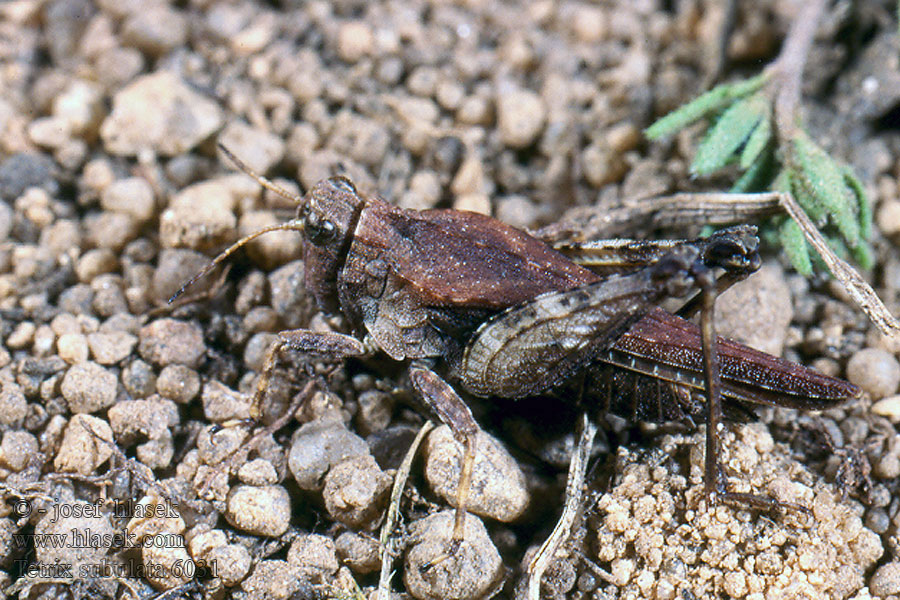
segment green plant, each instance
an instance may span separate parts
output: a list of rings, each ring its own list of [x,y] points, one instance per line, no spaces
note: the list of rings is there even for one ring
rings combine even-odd
[[[801,127],[778,127],[775,104],[779,79],[774,68],[748,80],[721,84],[658,120],[646,130],[646,135],[654,140],[669,136],[700,119],[709,119],[710,125],[697,149],[689,171],[695,176],[705,176],[734,164],[742,173],[732,188],[733,193],[774,191],[790,192],[839,254],[851,254],[860,266],[868,269],[873,265],[872,249],[867,241],[871,231],[871,210],[862,185],[848,166],[837,161],[816,144]],[[789,217],[774,217],[769,229],[780,242],[796,270],[805,275],[812,274],[813,260],[809,246],[798,224]]]

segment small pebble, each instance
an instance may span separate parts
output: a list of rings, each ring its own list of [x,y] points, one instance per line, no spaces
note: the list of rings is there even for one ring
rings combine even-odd
[[[253,562],[250,552],[243,546],[239,544],[225,544],[212,549],[206,556],[207,565],[215,565],[216,574],[227,587],[235,586],[245,578]]]
[[[87,340],[93,359],[98,363],[102,365],[109,365],[116,364],[130,355],[138,340],[136,336],[130,334],[123,331],[118,331],[107,333],[96,332],[88,335]]]
[[[164,4],[148,6],[131,14],[122,27],[122,40],[126,45],[133,46],[153,56],[160,56],[177,47],[182,46],[187,42],[190,31],[190,25],[188,19],[182,12],[175,10]]]
[[[900,562],[892,561],[879,567],[875,572],[870,581],[869,587],[872,594],[877,597],[885,597],[900,593]]]
[[[876,221],[880,230],[887,236],[892,236],[900,233],[900,201],[895,199],[885,201],[880,205],[876,215]]]
[[[164,318],[153,321],[140,330],[138,349],[139,354],[150,363],[163,367],[172,364],[181,364],[195,369],[206,351],[202,330],[196,323],[190,323],[168,318]]]
[[[277,269],[268,275],[271,300],[271,304],[276,313],[287,328],[294,329],[307,322],[315,311],[314,302],[305,289],[304,276],[304,265],[302,260],[296,260]]]
[[[338,33],[337,46],[338,56],[346,62],[353,63],[358,61],[368,54],[372,53],[374,38],[371,28],[369,24],[361,21],[349,21],[341,24]]]
[[[238,471],[238,477],[241,482],[249,485],[258,486],[271,485],[278,482],[278,475],[274,467],[270,461],[261,458],[257,458],[242,465]]]
[[[900,423],[900,395],[893,395],[884,398],[874,403],[871,408],[871,413],[888,418],[894,424]]]
[[[79,259],[75,267],[75,272],[80,282],[89,283],[100,274],[110,273],[118,269],[119,263],[115,254],[110,248],[95,248],[84,253]]]
[[[244,364],[248,369],[258,372],[262,372],[266,365],[266,361],[271,347],[278,341],[278,334],[266,332],[262,332],[253,335],[247,342],[244,351]]]
[[[345,531],[338,536],[335,541],[335,548],[343,564],[348,565],[355,573],[366,574],[377,571],[381,565],[381,547],[377,539],[351,531]]]
[[[26,431],[7,431],[3,435],[0,445],[0,455],[2,455],[2,462],[8,468],[14,471],[20,471],[25,468],[33,457],[36,457],[39,450],[39,444],[34,435]]]
[[[216,102],[196,91],[171,71],[161,70],[135,79],[115,94],[112,101],[112,111],[101,125],[100,134],[107,152],[122,156],[133,156],[144,150],[151,150],[162,156],[174,156],[188,151],[219,129],[223,122],[222,110]]]
[[[782,268],[774,263],[769,263],[745,280],[737,283],[718,296],[715,307],[716,325],[719,335],[730,338],[772,355],[781,357],[787,332],[793,313],[791,293]]]
[[[156,440],[166,437],[170,434],[170,429],[178,425],[180,421],[180,417],[177,406],[171,401],[154,396],[148,399],[128,400],[121,400],[108,410],[109,421],[116,436],[117,441],[125,445],[129,445],[137,440],[140,435],[144,439]]]
[[[463,542],[455,554],[447,555],[454,522],[454,511],[444,511],[421,519],[410,524],[408,536],[411,541],[405,559],[404,582],[410,595],[419,600],[444,600],[448,598],[459,600],[473,600],[490,597],[502,580],[502,563],[498,552],[480,519],[470,514],[466,515]],[[438,557],[447,556],[426,571],[422,568]]]
[[[324,476],[332,466],[350,457],[369,454],[369,450],[365,440],[350,432],[340,421],[330,419],[303,424],[294,434],[288,457],[288,467],[301,489],[308,490],[322,489]]]
[[[257,238],[248,244],[247,249],[251,258],[266,270],[271,270],[302,255],[302,237],[300,233],[295,231],[276,231]],[[278,224],[279,220],[269,211],[251,211],[242,215],[238,224],[238,233],[242,236],[251,234],[261,229]]]
[[[27,401],[20,386],[2,380],[0,383],[0,424],[9,426],[13,426],[20,422],[25,418],[28,408]]]
[[[32,355],[39,357],[44,357],[49,355],[54,349],[56,341],[56,337],[49,325],[39,325],[34,332],[32,347]]]
[[[390,423],[393,412],[394,403],[392,397],[388,394],[379,390],[368,390],[359,394],[358,401],[359,408],[356,418],[356,423],[361,432],[367,436],[373,432],[385,429]]]
[[[9,349],[16,350],[22,349],[32,344],[34,334],[36,330],[35,324],[29,321],[19,323],[6,339],[5,344]]]
[[[874,348],[865,348],[855,353],[849,360],[846,368],[847,378],[850,382],[860,387],[873,399],[882,399],[896,393],[900,384],[900,364],[894,356],[885,350]]]
[[[85,476],[90,475],[112,455],[113,432],[109,424],[104,420],[90,415],[75,414],[66,427],[59,450],[54,461],[55,468],[63,472],[72,472]]]
[[[229,523],[238,529],[254,535],[276,537],[285,533],[290,525],[291,509],[290,497],[286,489],[281,486],[273,485],[259,487],[246,485],[235,485],[228,494],[225,516]]]
[[[207,465],[216,465],[226,459],[238,449],[247,437],[247,433],[244,428],[232,427],[218,428],[214,425],[210,425],[202,431],[198,437],[197,447],[200,460]]]
[[[141,551],[147,579],[153,586],[160,590],[169,590],[179,586],[192,579],[191,575],[195,572],[193,568],[192,561],[184,546],[173,544],[171,535],[161,533],[150,537],[142,547]]]
[[[63,378],[61,385],[61,392],[68,404],[70,411],[74,413],[92,413],[110,407],[115,403],[116,397],[117,379],[115,375],[105,368],[94,362],[84,361],[70,367]]]
[[[114,533],[122,533],[115,531],[108,517],[100,511],[98,505],[78,500],[60,500],[56,507],[49,505],[34,527],[34,535],[47,539],[55,538],[59,541],[55,543],[35,545],[34,552],[34,560],[46,565],[62,564],[72,569],[72,573],[78,573],[83,566],[88,568],[101,563],[111,548]],[[96,543],[85,543],[85,540],[96,540]]]
[[[142,223],[146,222],[153,218],[156,209],[153,190],[148,182],[143,177],[131,177],[114,181],[104,188],[101,194],[101,205],[105,210],[130,214],[137,222]]]
[[[246,419],[250,417],[251,404],[253,399],[251,395],[238,392],[232,390],[220,382],[212,380],[203,385],[201,399],[205,416],[210,422],[220,423],[234,419]]]
[[[258,562],[254,567],[250,575],[241,582],[241,590],[246,593],[248,598],[264,600],[286,600],[290,598],[308,596],[313,593],[311,588],[305,580],[300,577],[299,567],[282,560],[266,559]]]
[[[362,454],[342,461],[332,467],[325,476],[324,487],[322,492],[326,509],[332,518],[351,527],[371,530],[376,527],[382,514],[392,479],[379,468],[371,454]]]
[[[484,432],[478,432],[476,442],[476,457],[472,475],[472,481],[467,510],[475,514],[506,522],[513,521],[524,512],[531,500],[524,475],[515,460],[502,445]],[[425,448],[426,463],[425,474],[430,486],[440,496],[453,506],[457,500],[457,489],[464,447],[455,439],[448,426],[440,426],[430,433]]]
[[[170,297],[200,271],[209,264],[209,258],[205,255],[195,251],[186,249],[166,248],[159,253],[158,265],[153,274],[150,294],[154,301],[159,304],[166,303]],[[211,283],[204,278],[192,285],[189,292],[198,293],[206,291]]]
[[[534,143],[544,127],[546,116],[546,108],[540,96],[530,90],[522,89],[511,89],[498,92],[496,99],[497,104],[498,124],[501,140],[509,147],[518,149],[527,147]]]
[[[12,202],[23,194],[28,188],[37,187],[45,189],[50,195],[55,195],[58,191],[58,185],[54,176],[55,166],[54,161],[45,154],[37,152],[24,154],[13,154],[0,163],[0,198],[8,202]]]
[[[277,331],[278,323],[278,315],[272,308],[265,306],[257,306],[248,311],[244,318],[243,326],[249,333]]]
[[[300,536],[292,542],[287,554],[287,561],[298,568],[301,573],[301,578],[306,580],[310,583],[319,585],[332,582],[340,566],[336,553],[335,542],[331,539],[322,535],[310,534]]]
[[[159,394],[180,404],[187,404],[199,394],[201,382],[198,372],[183,365],[173,364],[163,368],[156,380],[156,389]]]
[[[199,533],[190,538],[189,551],[195,562],[203,561],[208,565],[214,565],[217,575],[226,586],[232,586],[242,581],[249,571],[252,561],[249,551],[243,546],[239,544],[228,544],[225,532],[219,528]]]
[[[237,232],[237,220],[234,214],[235,198],[225,180],[218,179],[194,184],[177,193],[160,216],[160,242],[164,248],[185,247],[201,251],[213,251],[228,243],[232,242]]]
[[[145,398],[151,395],[156,390],[157,380],[156,375],[152,367],[141,359],[135,359],[128,364],[122,371],[121,379],[126,390],[133,398]]]
[[[105,211],[100,213],[89,214],[84,219],[83,224],[85,232],[85,240],[90,244],[96,246],[100,249],[112,251],[118,257],[121,250],[130,242],[136,238],[139,224],[130,213]]]
[[[240,154],[249,167],[258,173],[264,175],[284,157],[285,151],[285,143],[280,136],[251,126],[244,121],[231,121],[218,136],[218,143],[230,149],[239,149]]]

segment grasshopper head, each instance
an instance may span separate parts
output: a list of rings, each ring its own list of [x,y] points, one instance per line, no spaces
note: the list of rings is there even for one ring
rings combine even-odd
[[[309,191],[299,209],[296,221],[302,222],[304,237],[304,254],[306,285],[322,309],[331,312],[338,308],[337,291],[337,277],[351,243],[356,223],[364,205],[364,201],[350,180],[341,176],[335,176],[318,183]]]
[[[187,289],[191,284],[211,271],[241,247],[257,237],[273,231],[290,230],[302,232],[304,239],[304,259],[306,271],[306,285],[324,310],[333,311],[338,308],[336,283],[338,274],[352,237],[354,227],[364,203],[353,184],[347,178],[340,176],[332,177],[315,185],[304,198],[299,198],[254,171],[220,144],[218,148],[243,171],[264,187],[290,200],[299,201],[298,216],[292,220],[256,231],[242,238],[218,255],[211,264],[197,274],[170,298],[170,303]]]

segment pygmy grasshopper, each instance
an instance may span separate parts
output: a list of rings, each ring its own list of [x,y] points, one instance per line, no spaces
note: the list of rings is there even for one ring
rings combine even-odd
[[[397,361],[407,361],[411,382],[429,409],[450,428],[465,446],[450,553],[461,541],[478,428],[469,409],[444,375],[474,396],[516,398],[547,394],[548,401],[575,402],[632,419],[661,421],[692,417],[707,421],[705,487],[711,500],[728,494],[718,465],[718,424],[722,418],[746,415],[748,403],[815,409],[827,408],[861,393],[853,385],[715,336],[712,317],[715,292],[755,271],[760,266],[754,227],[724,229],[704,239],[657,242],[607,242],[598,252],[610,258],[600,264],[602,275],[574,262],[536,238],[485,215],[451,210],[404,210],[375,197],[365,197],[344,177],[327,178],[299,199],[249,169],[225,148],[221,150],[266,188],[299,203],[297,218],[241,238],[180,290],[209,271],[250,240],[273,230],[295,230],[303,234],[306,287],[323,311],[343,313],[355,336],[299,330],[281,332],[260,376],[252,412],[255,419],[279,353],[289,350],[343,357],[362,356],[372,346]],[[701,328],[656,307],[663,298],[683,297],[700,289],[700,293],[680,311],[686,315],[701,308]]]

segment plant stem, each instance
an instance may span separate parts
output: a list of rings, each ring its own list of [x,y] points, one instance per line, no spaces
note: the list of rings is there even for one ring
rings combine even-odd
[[[780,54],[770,68],[774,73],[774,80],[778,88],[774,103],[775,123],[779,138],[784,141],[791,139],[797,126],[801,96],[802,77],[816,30],[826,7],[826,0],[807,0],[796,16],[786,37]]]

